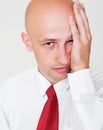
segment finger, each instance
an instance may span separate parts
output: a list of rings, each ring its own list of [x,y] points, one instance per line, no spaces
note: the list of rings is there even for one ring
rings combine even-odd
[[[90,37],[91,33],[90,30],[89,23],[86,13],[83,3],[82,2],[81,7],[82,7],[80,12],[81,14],[81,16],[83,20],[85,25],[85,29],[88,37]]]
[[[78,30],[74,19],[73,16],[70,16],[69,20],[70,22],[71,34],[72,32],[74,42],[79,41],[80,40],[79,31]]]
[[[76,21],[80,35],[82,39],[82,40],[86,41],[87,40],[87,36],[85,24],[83,19],[81,15],[81,12],[80,5],[76,4],[74,4],[73,8],[74,6],[74,12],[76,20]]]

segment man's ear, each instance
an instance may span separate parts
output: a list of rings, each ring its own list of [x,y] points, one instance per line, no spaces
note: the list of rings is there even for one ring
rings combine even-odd
[[[29,52],[33,51],[32,50],[32,45],[31,40],[28,34],[27,34],[23,32],[21,35],[22,39],[24,43],[24,44]]]

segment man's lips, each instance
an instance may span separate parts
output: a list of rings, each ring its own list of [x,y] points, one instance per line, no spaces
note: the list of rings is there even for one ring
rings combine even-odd
[[[67,73],[69,69],[69,66],[63,66],[65,67],[60,67],[54,68],[55,71],[61,73]]]

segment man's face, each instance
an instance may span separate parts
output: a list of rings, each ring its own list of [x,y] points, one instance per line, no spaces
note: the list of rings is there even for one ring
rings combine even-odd
[[[32,30],[32,32],[30,35],[31,42],[32,46],[32,49],[34,53],[36,58],[39,71],[52,83],[56,83],[61,80],[67,77],[67,74],[70,69],[71,51],[73,41],[69,25],[69,18],[70,14],[66,11],[61,12],[57,11],[58,12],[52,11],[51,12],[41,15],[42,16],[35,20],[35,26]]]

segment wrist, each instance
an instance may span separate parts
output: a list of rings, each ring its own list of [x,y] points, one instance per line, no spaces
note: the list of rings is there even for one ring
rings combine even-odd
[[[71,73],[73,73],[81,70],[88,69],[89,68],[89,64],[88,66],[77,66],[71,69]]]

